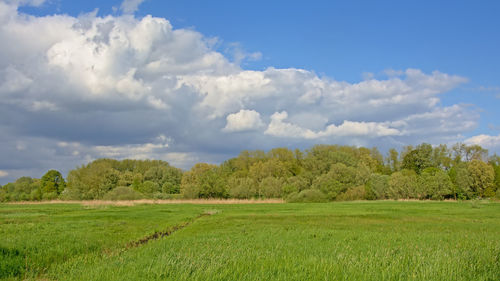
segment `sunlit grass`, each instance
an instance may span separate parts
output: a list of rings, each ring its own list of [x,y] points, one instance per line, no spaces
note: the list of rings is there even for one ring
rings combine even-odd
[[[117,207],[109,206],[94,208],[73,205],[0,206],[2,247],[21,251],[20,263],[26,255],[32,262],[27,272],[21,271],[29,277],[63,280],[498,280],[500,275],[500,203],[481,203],[479,209],[466,202],[356,202],[352,203],[252,205],[142,205],[130,207]],[[134,247],[127,247],[129,243],[149,234],[182,224],[187,221],[193,222],[168,236]],[[208,215],[193,219],[203,213]]]

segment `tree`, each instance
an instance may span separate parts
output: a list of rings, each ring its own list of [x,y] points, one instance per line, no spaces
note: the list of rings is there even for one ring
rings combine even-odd
[[[389,183],[389,187],[388,194],[390,198],[395,199],[399,199],[420,198],[422,195],[418,188],[417,175],[413,170],[404,169],[394,173],[390,176]]]
[[[495,154],[495,155],[490,158],[489,163],[492,167],[494,171],[494,189],[497,191],[495,192],[500,192],[500,156],[499,156]]]
[[[420,174],[422,170],[426,169],[426,168],[435,166],[432,160],[432,156],[433,150],[432,145],[424,143],[414,149],[410,151],[404,156],[402,166],[403,169],[414,170],[418,174]]]
[[[181,185],[181,193],[188,198],[223,198],[227,196],[226,187],[226,178],[222,177],[221,170],[216,165],[203,163],[198,163],[189,171],[184,174]]]
[[[285,178],[292,176],[292,174],[282,161],[280,161],[277,159],[270,159],[263,162],[257,162],[252,165],[249,172],[249,177],[260,183],[263,179],[268,177]]]
[[[423,198],[441,200],[452,195],[453,189],[451,180],[447,173],[440,169],[433,167],[424,169],[418,178],[419,189],[423,194]]]
[[[301,190],[309,189],[311,186],[311,181],[306,177],[306,174],[301,174],[303,175],[295,176],[291,177],[287,179],[283,186],[283,194],[286,196],[292,193],[297,192],[297,193],[303,191]]]
[[[454,157],[454,162],[457,163],[463,161],[468,162],[474,160],[486,161],[488,153],[488,150],[482,148],[481,146],[477,145],[471,145],[469,146],[465,144],[461,143],[456,143],[452,148],[453,153]]]
[[[494,170],[491,166],[484,162],[479,160],[474,159],[468,163],[467,168],[469,171],[471,179],[471,188],[476,196],[486,197],[490,197],[495,196],[494,187]]]
[[[390,177],[391,176],[379,174],[371,174],[369,179],[366,184],[366,187],[367,199],[373,200],[384,199],[388,198],[389,181]]]
[[[400,163],[398,157],[399,156],[397,150],[391,148],[388,153],[387,159],[386,161],[389,167],[391,172],[395,172],[400,170]]]
[[[475,197],[471,187],[472,183],[472,179],[469,171],[467,167],[467,163],[461,162],[452,167],[448,172],[450,178],[453,185],[452,190],[455,199],[469,199]]]
[[[42,176],[41,181],[41,189],[43,194],[54,193],[58,196],[60,194],[61,194],[66,187],[66,183],[62,175],[59,171],[55,170],[49,170],[47,173]]]
[[[239,177],[230,177],[227,182],[227,189],[230,197],[234,198],[243,199],[248,199],[257,196],[257,192],[256,185],[255,181],[250,178],[246,177],[241,178]]]
[[[451,153],[449,149],[448,149],[446,145],[440,145],[435,147],[434,146],[432,158],[433,166],[448,170],[451,166],[452,159],[451,158]]]
[[[149,181],[145,181],[138,186],[137,191],[141,192],[142,194],[151,196],[152,194],[160,192],[160,187],[157,182],[151,181],[147,180]]]
[[[369,174],[369,170],[365,167],[361,166],[357,168],[353,167],[349,167],[341,163],[337,163],[332,165],[330,171],[326,174],[321,175],[314,180],[312,187],[321,191],[327,196],[329,200],[334,200],[337,196],[346,191],[350,188],[362,185],[364,185],[368,179]]]
[[[283,181],[281,178],[269,177],[265,177],[261,182],[259,186],[260,191],[264,198],[278,198],[282,197],[282,189]]]

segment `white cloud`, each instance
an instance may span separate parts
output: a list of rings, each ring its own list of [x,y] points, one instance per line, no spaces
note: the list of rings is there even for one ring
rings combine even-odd
[[[224,126],[223,131],[230,132],[234,132],[254,130],[261,128],[264,124],[261,119],[260,115],[257,111],[253,110],[243,110],[243,109],[236,113],[230,114],[226,117],[227,122],[225,128]]]
[[[315,131],[292,124],[284,121],[288,116],[286,111],[274,113],[271,117],[271,121],[265,133],[269,135],[281,137],[289,137],[310,139],[314,139],[330,137],[364,137],[369,138],[387,136],[396,136],[401,134],[397,129],[391,128],[386,124],[371,122],[354,122],[345,120],[341,125],[337,126],[333,124],[329,125],[322,131]]]
[[[84,154],[93,159],[98,158],[130,159],[152,159],[158,154],[166,152],[169,146],[168,142],[171,140],[163,135],[159,135],[153,142],[149,142],[142,144],[111,145],[101,145],[91,146],[76,142],[58,142],[57,146],[67,151],[67,153],[76,156]]]
[[[245,70],[239,62],[259,58],[259,53],[247,53],[237,43],[228,57],[213,48],[215,40],[191,29],[174,29],[167,19],[148,16],[139,19],[130,15],[98,17],[96,12],[74,17],[68,15],[32,16],[18,13],[15,3],[8,5],[0,1],[0,41],[10,43],[0,45],[0,139],[0,168],[11,171],[23,168],[38,172],[44,167],[64,166],[69,169],[97,157],[168,159],[183,166],[198,161],[214,161],[232,156],[242,149],[254,148],[265,149],[283,145],[283,138],[287,138],[287,144],[304,147],[320,142],[372,145],[404,144],[425,141],[462,140],[461,135],[474,129],[480,117],[474,108],[458,104],[443,107],[440,103],[441,95],[467,82],[466,78],[439,72],[425,73],[417,69],[391,70],[383,80],[370,75],[367,80],[350,83],[316,75],[313,71],[293,68],[281,69],[270,67],[261,71]],[[126,2],[128,11],[134,12],[140,1]],[[16,149],[20,139],[28,149]]]
[[[10,174],[8,172],[1,170],[0,171],[0,178],[2,177],[6,177]]]
[[[128,14],[132,14],[138,10],[138,7],[146,0],[125,0],[121,3],[120,8],[120,9],[123,13]]]
[[[243,62],[246,61],[257,61],[262,59],[262,53],[258,52],[254,52],[250,53],[244,50],[240,43],[229,43],[227,48],[225,52],[231,56],[232,56],[233,62],[239,65]]]
[[[480,135],[474,136],[467,139],[463,142],[470,144],[479,145],[485,148],[499,148],[500,146],[500,135],[496,136],[482,134]]]

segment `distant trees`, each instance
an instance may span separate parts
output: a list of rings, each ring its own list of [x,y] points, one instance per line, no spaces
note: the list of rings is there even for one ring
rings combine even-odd
[[[166,161],[152,160],[124,160],[120,161],[111,159],[99,159],[69,172],[67,179],[68,186],[61,196],[63,199],[100,199],[113,190],[118,187],[127,187],[138,192],[146,197],[153,198],[161,198],[168,197],[169,194],[178,194],[180,191],[180,184],[182,177],[182,170],[171,166]]]
[[[55,170],[50,170],[40,179],[34,179],[30,177],[23,177],[19,178],[13,183],[9,183],[0,188],[0,202],[11,201],[35,201],[56,199],[65,187],[65,183],[61,173]]]
[[[291,202],[320,202],[338,200],[419,199],[441,200],[449,198],[456,199],[470,199],[480,197],[500,197],[500,157],[496,155],[488,158],[488,151],[476,145],[457,144],[449,148],[445,145],[434,146],[424,143],[419,145],[405,147],[399,152],[391,148],[385,157],[375,148],[329,145],[316,145],[304,151],[285,148],[275,148],[267,152],[261,150],[245,151],[219,165],[198,163],[185,173],[164,161],[152,160],[127,160],[99,159],[70,171],[66,182],[59,171],[50,170],[40,179],[24,177],[0,187],[0,201],[63,199],[99,199],[178,198],[283,198]]]

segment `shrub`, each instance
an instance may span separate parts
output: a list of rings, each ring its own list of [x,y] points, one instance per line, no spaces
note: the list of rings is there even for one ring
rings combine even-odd
[[[309,180],[307,178],[300,176],[294,176],[287,179],[282,188],[282,192],[285,197],[292,193],[297,192],[297,193],[303,190],[310,188],[311,185]]]
[[[248,178],[244,177],[246,178],[232,178],[228,181],[227,186],[228,184],[228,190],[230,197],[234,198],[243,199],[247,199],[255,196],[257,192],[255,183],[252,179]]]
[[[151,196],[153,194],[160,191],[160,187],[156,182],[150,181],[145,181],[139,185],[137,189],[137,190],[143,194]]]
[[[69,187],[64,189],[59,197],[62,200],[81,200],[82,198],[82,196],[79,190],[75,188]]]
[[[262,181],[259,186],[260,189],[262,194],[265,198],[280,198],[282,195],[282,180],[278,178],[272,177],[267,177],[262,180]]]
[[[369,179],[367,183],[366,182],[367,195],[367,199],[374,200],[387,198],[387,194],[389,187],[389,180],[390,176],[386,175],[378,174],[371,174]]]
[[[349,188],[346,192],[341,194],[337,196],[336,200],[339,201],[346,201],[361,200],[365,199],[366,195],[366,191],[364,186],[356,186],[358,187]]]
[[[57,192],[53,191],[55,192],[43,193],[42,198],[44,200],[53,200],[57,198],[58,196]]]
[[[297,193],[293,193],[288,196],[286,200],[287,202],[292,203],[316,203],[327,202],[328,200],[325,194],[320,191],[316,189],[307,189]]]
[[[121,186],[110,191],[104,195],[103,199],[108,200],[133,200],[142,199],[143,197],[140,193],[136,191],[129,187],[125,187]]]

